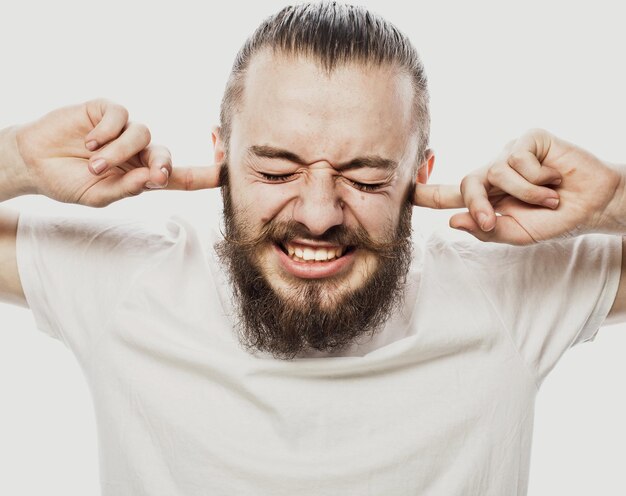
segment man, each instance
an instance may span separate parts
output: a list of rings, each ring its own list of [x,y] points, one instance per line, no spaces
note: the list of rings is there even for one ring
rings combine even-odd
[[[4,299],[30,305],[41,330],[65,342],[83,366],[95,398],[102,458],[102,485],[104,494],[525,494],[534,399],[537,388],[567,347],[591,338],[606,318],[623,319],[625,302],[620,282],[621,241],[618,236],[576,235],[595,232],[621,234],[623,173],[579,149],[538,130],[511,144],[492,165],[467,177],[459,189],[425,185],[435,160],[428,148],[428,100],[422,66],[409,42],[389,24],[363,10],[331,4],[287,8],[265,22],[239,53],[223,102],[220,129],[214,130],[216,169],[173,169],[167,149],[151,145],[147,128],[130,123],[124,108],[101,100],[56,111],[34,123],[3,131],[0,200],[35,192],[60,201],[99,206],[153,188],[191,189],[223,186],[225,237],[206,250],[183,220],[173,218],[157,233],[138,225],[3,214],[0,235],[1,292]],[[436,238],[412,247],[409,222],[413,205],[469,208],[451,221],[481,239],[532,247],[449,242]],[[441,312],[444,300],[455,311]]]

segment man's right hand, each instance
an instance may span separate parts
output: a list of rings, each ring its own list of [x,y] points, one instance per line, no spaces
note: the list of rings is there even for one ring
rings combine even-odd
[[[189,190],[217,187],[219,182],[219,166],[173,169],[170,151],[161,145],[150,145],[150,133],[146,125],[128,121],[128,111],[119,105],[100,98],[81,104],[55,110],[35,121],[15,128],[16,145],[22,162],[19,166],[28,180],[26,191],[44,195],[61,202],[81,204],[96,207],[102,207],[126,197],[137,195],[147,190],[163,188]]]
[[[0,130],[0,202],[24,194],[41,194],[62,202],[101,207],[126,197],[136,195],[151,188],[191,190],[219,187],[219,165],[207,167],[172,167],[171,157],[167,148],[150,144],[150,133],[144,125],[129,122],[127,109],[106,100],[94,100],[82,104],[58,109],[31,123]],[[19,214],[11,210],[0,208],[0,302],[9,302],[27,306],[17,266],[16,242]],[[98,164],[105,164],[100,171]]]

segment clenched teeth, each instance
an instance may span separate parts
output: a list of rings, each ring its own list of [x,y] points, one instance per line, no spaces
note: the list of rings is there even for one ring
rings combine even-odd
[[[307,246],[303,246],[289,243],[285,243],[284,245],[290,257],[297,261],[326,261],[341,257],[345,249],[344,247],[321,247],[315,248]]]

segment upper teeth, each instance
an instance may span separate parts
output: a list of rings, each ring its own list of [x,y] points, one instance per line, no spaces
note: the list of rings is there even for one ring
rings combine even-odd
[[[324,247],[312,248],[314,247],[295,245],[290,243],[286,243],[285,246],[290,256],[308,261],[323,261],[332,259],[336,257],[340,257],[343,253],[345,247]]]

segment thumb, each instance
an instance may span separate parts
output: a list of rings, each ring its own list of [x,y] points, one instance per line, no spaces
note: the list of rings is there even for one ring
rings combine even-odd
[[[167,186],[162,189],[171,190],[182,190],[189,191],[215,188],[220,186],[220,175],[221,165],[217,164],[210,166],[188,167],[174,167],[168,181]]]
[[[413,205],[418,206],[436,209],[442,209],[463,208],[465,207],[459,186],[451,185],[432,185],[417,183],[416,184],[413,200]]]
[[[124,198],[140,195],[145,189],[145,184],[149,179],[149,169],[145,167],[137,167],[121,174],[117,173],[110,173],[103,177],[87,190],[82,195],[78,203],[96,207],[103,207]]]
[[[496,223],[494,228],[489,231],[483,231],[473,218],[469,212],[464,212],[453,215],[450,219],[449,224],[452,228],[465,231],[482,241],[508,244],[515,245],[528,245],[536,242],[528,232],[514,217],[507,215],[500,215],[496,216]]]

